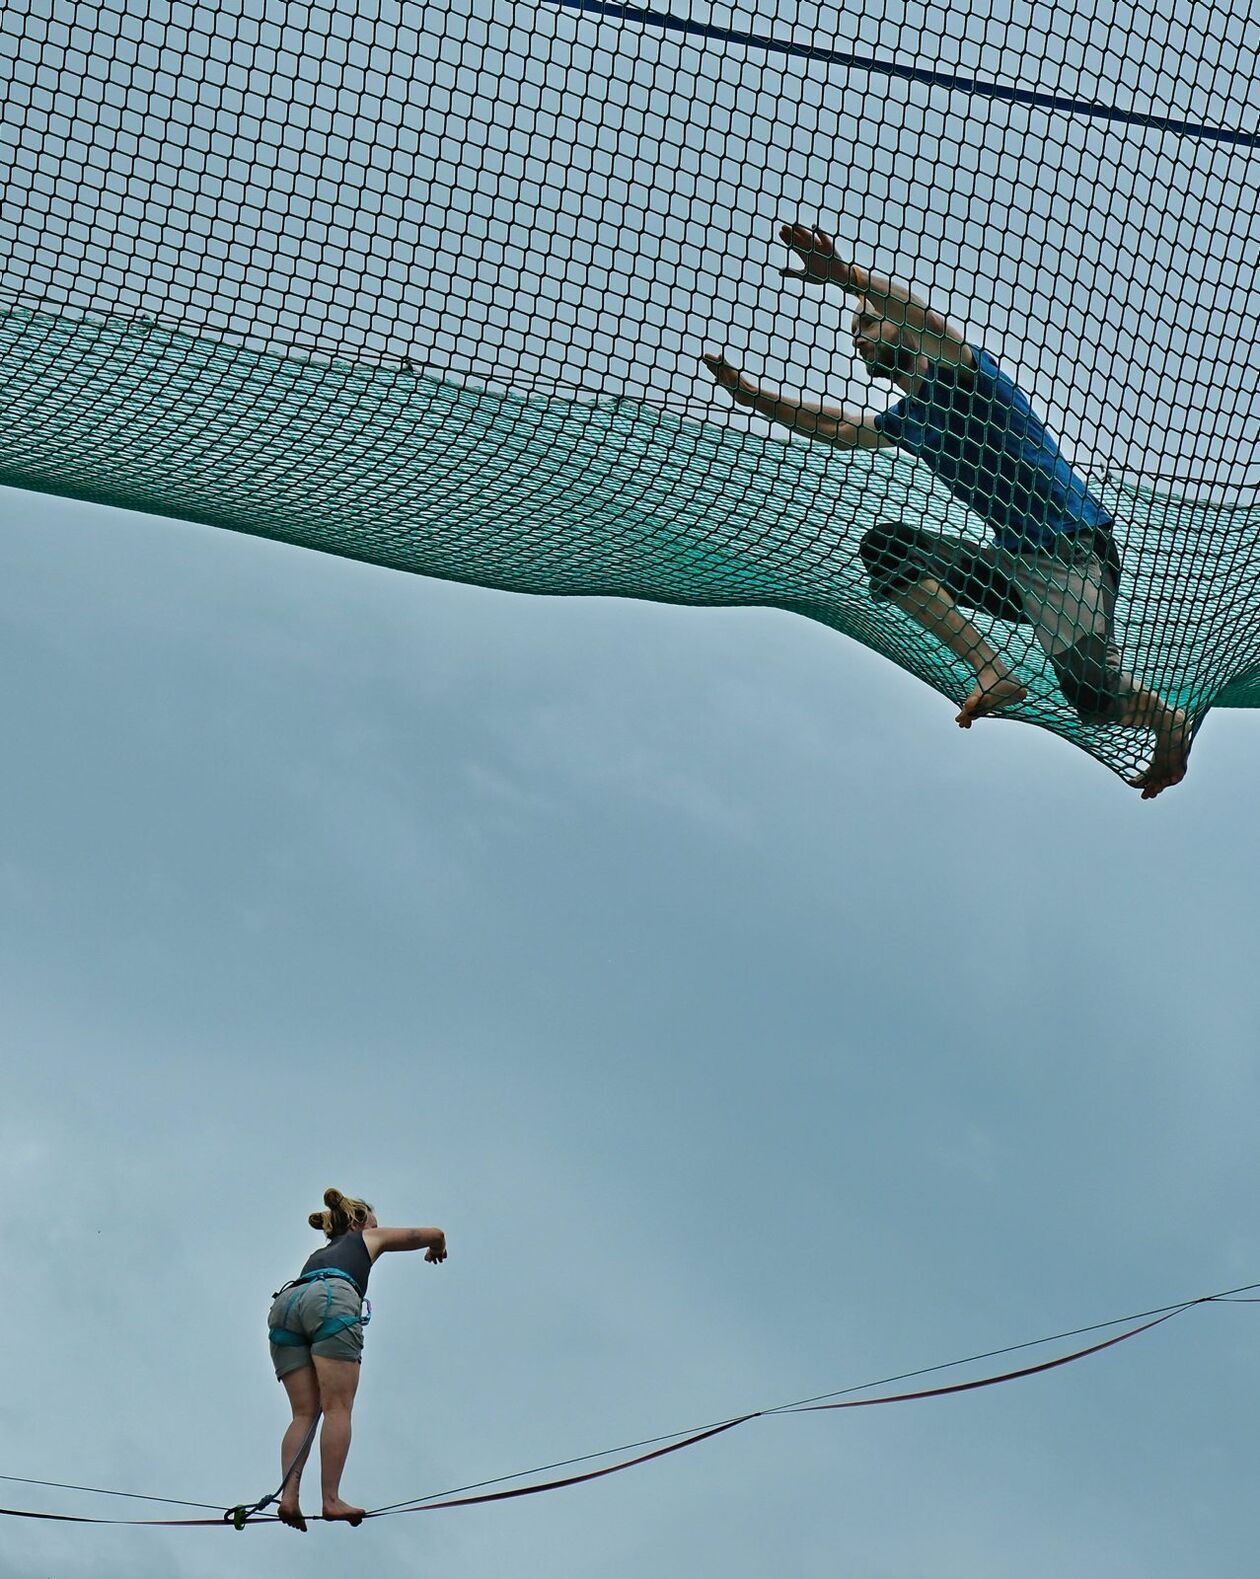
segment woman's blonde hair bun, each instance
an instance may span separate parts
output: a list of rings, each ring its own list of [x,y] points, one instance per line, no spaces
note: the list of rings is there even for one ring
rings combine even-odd
[[[308,1220],[311,1227],[323,1232],[330,1238],[338,1237],[352,1229],[362,1229],[373,1208],[364,1200],[348,1197],[338,1190],[330,1187],[324,1193],[325,1211],[310,1213]]]

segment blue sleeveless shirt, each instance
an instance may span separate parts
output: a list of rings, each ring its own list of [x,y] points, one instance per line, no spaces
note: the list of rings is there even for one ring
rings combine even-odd
[[[1018,552],[1052,549],[1059,538],[1112,525],[1112,517],[1071,467],[1022,392],[988,352],[972,346],[976,371],[933,363],[915,395],[907,395],[873,420],[879,432],[924,461],[953,495],[971,507],[991,529],[999,546]]]

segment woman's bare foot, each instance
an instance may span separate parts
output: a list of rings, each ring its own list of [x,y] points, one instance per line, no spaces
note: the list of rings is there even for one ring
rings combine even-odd
[[[340,1499],[324,1503],[323,1510],[323,1517],[325,1521],[344,1521],[353,1526],[359,1525],[367,1514],[365,1509],[351,1505]]]
[[[307,1524],[296,1502],[281,1502],[277,1509],[277,1516],[281,1522],[302,1532],[306,1532]]]
[[[1146,770],[1130,782],[1140,790],[1144,799],[1151,799],[1180,782],[1186,774],[1191,743],[1189,721],[1183,710],[1165,707],[1161,717],[1154,727],[1155,747],[1151,761]]]
[[[1003,668],[987,667],[977,672],[975,688],[965,701],[956,719],[958,726],[967,729],[978,718],[1024,700],[1028,692],[1010,671]]]

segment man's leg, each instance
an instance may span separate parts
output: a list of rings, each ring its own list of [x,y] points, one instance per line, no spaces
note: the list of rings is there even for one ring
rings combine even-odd
[[[1155,735],[1155,747],[1151,761],[1145,771],[1128,782],[1142,790],[1142,799],[1151,799],[1182,780],[1186,774],[1191,744],[1191,723],[1184,710],[1172,707],[1155,693],[1134,685],[1119,722],[1150,729]]]
[[[1148,800],[1180,781],[1187,770],[1191,730],[1187,715],[1141,685],[1123,670],[1113,636],[1114,608],[1119,585],[1120,563],[1109,533],[1102,533],[1089,551],[1063,556],[1047,555],[1030,556],[1016,575],[1036,637],[1049,656],[1066,699],[1085,724],[1108,723],[1151,730],[1156,745],[1147,769],[1129,782]]]
[[[893,601],[975,671],[975,684],[955,720],[961,728],[969,728],[975,719],[1025,699],[1027,691],[995,650],[963,614],[946,586],[933,578],[924,578],[900,594],[894,594]]]
[[[965,729],[977,718],[1023,700],[1028,693],[1005,662],[960,609],[959,602],[1019,623],[1026,619],[1018,589],[998,570],[984,551],[960,539],[949,541],[901,522],[882,524],[864,534],[860,551],[871,581],[872,595],[892,601],[973,670],[976,682],[955,721]]]
[[[1187,770],[1192,730],[1186,713],[1140,685],[1121,668],[1119,654],[1102,639],[1088,638],[1051,659],[1067,699],[1085,723],[1108,723],[1150,730],[1156,741],[1150,762],[1144,771],[1128,781],[1147,800],[1181,781]]]

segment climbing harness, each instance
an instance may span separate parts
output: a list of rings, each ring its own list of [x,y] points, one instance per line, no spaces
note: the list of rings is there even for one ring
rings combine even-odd
[[[356,1315],[346,1313],[332,1314],[333,1280],[346,1280],[358,1291],[358,1284],[349,1273],[339,1268],[319,1268],[306,1273],[286,1284],[273,1295],[273,1300],[291,1290],[291,1295],[282,1312],[278,1324],[269,1328],[270,1341],[281,1346],[295,1346],[321,1342],[355,1325],[367,1326],[371,1318],[371,1303],[366,1297],[362,1297],[361,1311]],[[325,1307],[323,1320],[313,1333],[307,1334],[289,1326],[291,1315],[302,1288],[314,1282],[323,1282],[325,1286]]]

